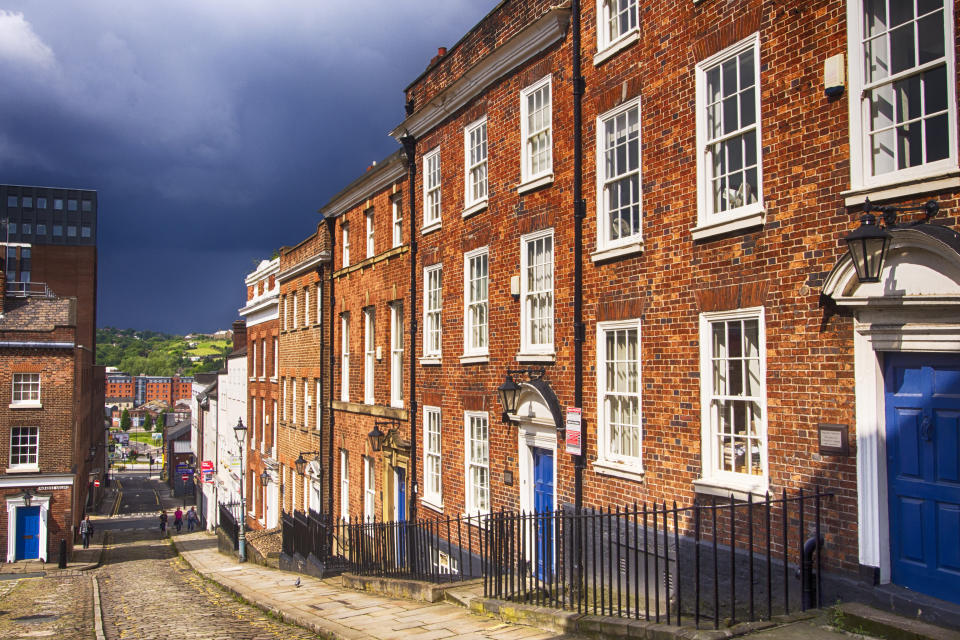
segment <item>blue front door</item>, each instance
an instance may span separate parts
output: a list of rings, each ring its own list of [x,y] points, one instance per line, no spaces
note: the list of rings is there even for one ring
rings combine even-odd
[[[40,509],[40,506],[16,507],[16,560],[39,558]]]
[[[928,354],[887,354],[885,375],[886,434],[892,582],[949,601],[960,603],[960,357]]]
[[[546,449],[534,448],[533,452],[534,462],[534,510],[539,516],[536,549],[538,576],[541,580],[549,581],[553,568],[553,525],[552,512],[554,505],[554,461],[552,452]]]

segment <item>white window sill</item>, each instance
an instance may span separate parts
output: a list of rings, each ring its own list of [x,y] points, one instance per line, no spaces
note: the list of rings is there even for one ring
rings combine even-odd
[[[488,200],[484,199],[464,209],[462,213],[462,218],[466,218],[471,216],[484,210],[488,207]]]
[[[552,364],[555,360],[555,353],[552,352],[548,353],[525,353],[521,352],[516,354],[516,361],[521,362],[548,363]]]
[[[530,179],[517,186],[517,194],[524,194],[536,190],[553,182],[554,176],[552,172],[551,173],[535,178]]]
[[[766,478],[758,477],[753,482],[749,481],[714,479],[698,479],[693,481],[695,493],[715,496],[729,500],[731,495],[737,500],[746,500],[751,493],[756,498],[764,498],[768,489]]]
[[[488,510],[484,511],[476,510],[462,512],[460,515],[461,519],[467,519],[468,526],[473,526],[478,527],[483,525],[486,517],[490,515],[490,511]]]
[[[489,354],[479,354],[477,355],[464,355],[460,357],[460,364],[468,364],[489,363]]]
[[[443,505],[442,500],[435,501],[427,498],[422,496],[420,504],[432,510],[441,515],[443,515]]]
[[[16,403],[11,403],[9,406],[10,409],[42,409],[43,407],[42,402],[18,402]]]
[[[394,408],[402,409],[404,405],[403,401],[401,400],[394,399],[393,401],[392,399],[390,406]]]
[[[441,220],[437,220],[423,226],[420,231],[421,235],[425,235],[441,228]]]
[[[690,230],[694,241],[698,241],[729,233],[762,226],[764,224],[765,212],[762,208],[746,215],[740,216],[735,218],[707,224],[700,224]]]
[[[593,64],[596,66],[628,47],[639,39],[639,30],[637,29],[619,40],[609,45],[604,49],[596,53],[593,59]]]
[[[863,204],[868,197],[875,202],[914,196],[942,190],[953,189],[960,187],[960,172],[951,170],[911,179],[904,179],[894,182],[869,186],[858,187],[840,193],[845,198],[844,203],[847,207]]]
[[[632,255],[643,253],[644,245],[642,238],[626,244],[608,248],[600,249],[590,254],[591,261],[597,263]]]
[[[39,465],[20,465],[13,467],[9,467],[4,471],[9,474],[32,473],[38,473],[40,470]]]
[[[273,376],[269,378],[269,381],[273,383],[277,383],[278,382],[278,378],[274,376]]]
[[[437,356],[427,356],[420,358],[419,363],[423,366],[438,366],[442,364],[441,357]]]
[[[642,466],[638,465],[632,465],[627,463],[601,459],[597,459],[592,466],[594,470],[597,474],[611,476],[643,483],[645,476]]]

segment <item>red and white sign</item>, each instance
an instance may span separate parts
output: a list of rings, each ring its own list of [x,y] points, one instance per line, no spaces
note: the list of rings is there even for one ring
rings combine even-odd
[[[190,480],[190,475],[188,474],[182,474],[181,477],[184,482],[186,482]]]
[[[214,468],[213,462],[209,460],[204,460],[201,464],[201,470],[204,472],[213,472]]]
[[[100,487],[100,480],[94,480],[94,487]]]
[[[582,409],[578,407],[568,407],[566,417],[566,453],[574,455],[581,455],[582,451],[581,444],[582,432],[581,427]]]

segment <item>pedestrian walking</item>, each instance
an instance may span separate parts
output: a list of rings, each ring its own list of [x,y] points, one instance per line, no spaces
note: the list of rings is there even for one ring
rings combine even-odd
[[[167,514],[164,509],[159,516],[161,534],[164,535],[166,532],[168,518]]]
[[[93,532],[93,525],[88,514],[80,524],[79,530],[82,540],[83,548],[85,549],[89,547],[89,542]]]
[[[178,507],[174,514],[174,523],[177,533],[181,532],[183,521],[183,511]]]
[[[193,505],[187,513],[187,520],[188,532],[192,532],[199,523],[198,515]]]

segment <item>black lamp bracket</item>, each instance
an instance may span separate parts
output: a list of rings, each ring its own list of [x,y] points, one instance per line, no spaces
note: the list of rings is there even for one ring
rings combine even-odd
[[[863,210],[864,214],[873,216],[875,213],[879,214],[887,228],[894,228],[907,225],[902,225],[898,220],[898,216],[905,213],[914,212],[921,212],[925,215],[922,220],[912,222],[909,226],[926,223],[939,212],[939,203],[935,200],[930,200],[924,203],[904,206],[884,205],[877,206],[870,202],[869,198],[866,198],[863,205]]]

